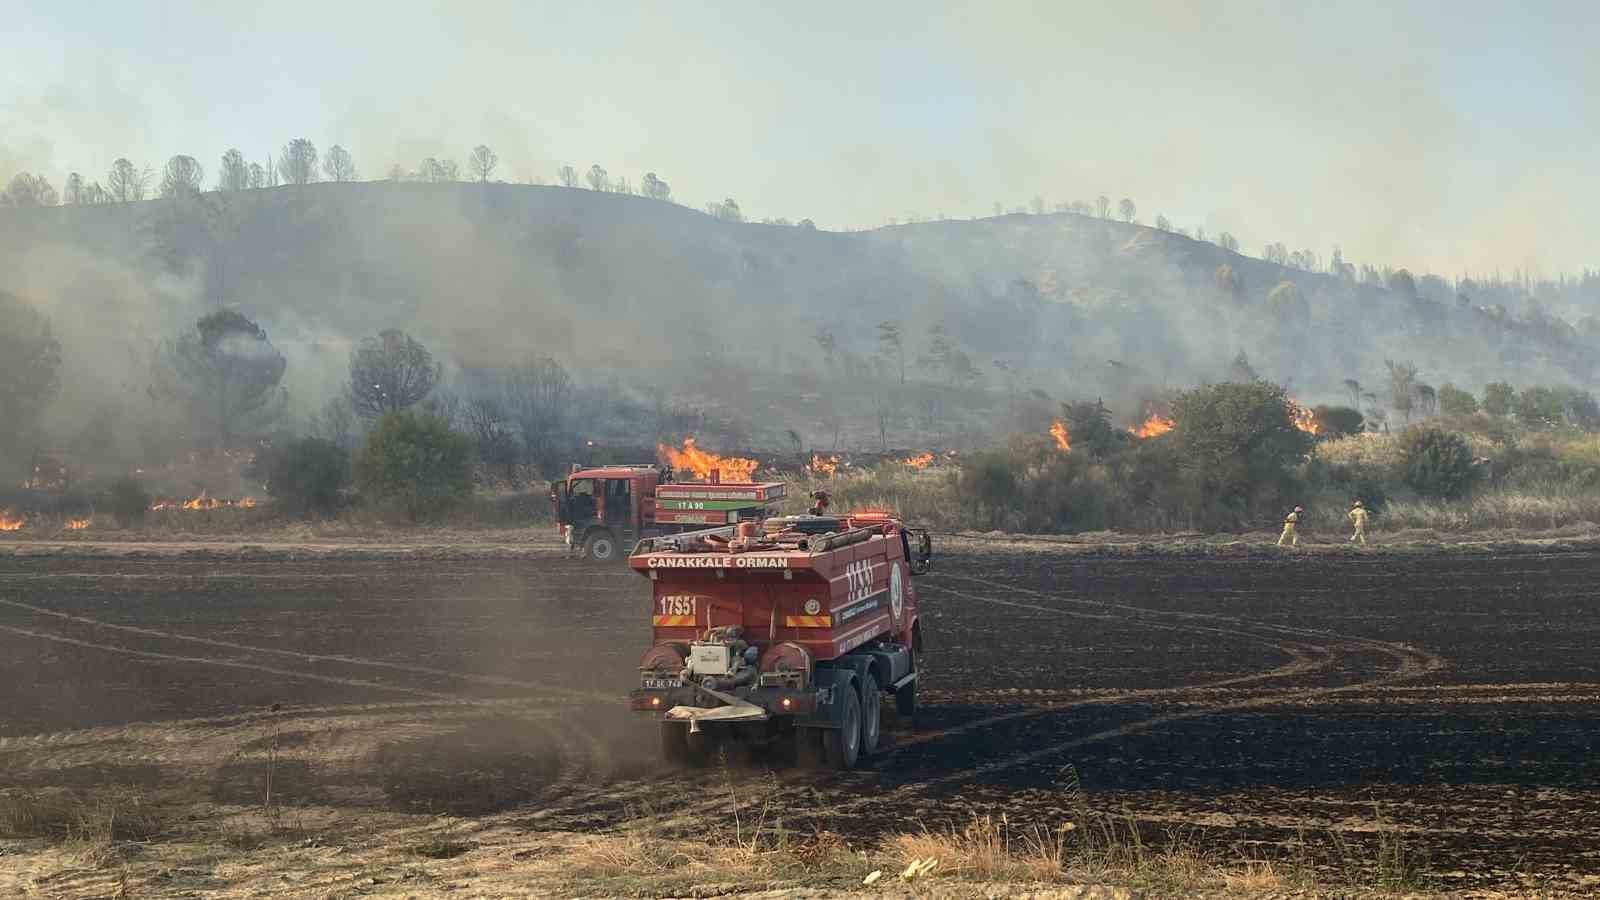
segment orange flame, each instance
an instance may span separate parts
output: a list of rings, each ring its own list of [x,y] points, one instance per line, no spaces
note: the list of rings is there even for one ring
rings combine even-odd
[[[814,474],[829,478],[833,477],[840,464],[840,459],[836,454],[826,457],[814,453],[811,462],[807,468]]]
[[[203,489],[198,495],[186,500],[158,499],[149,506],[150,511],[184,510],[189,511],[207,511],[225,508],[255,508],[260,502],[254,497],[247,497],[237,500],[224,500],[210,497],[207,490]]]
[[[1049,431],[1055,442],[1056,449],[1065,452],[1071,452],[1071,446],[1068,432],[1064,422],[1057,420],[1050,426]]]
[[[182,503],[182,510],[212,510],[221,507],[224,503],[208,496],[207,490],[203,489],[199,495]]]
[[[65,524],[66,530],[84,530],[90,527],[91,520],[88,516],[83,518],[76,518],[68,519]]]
[[[1142,439],[1152,438],[1171,431],[1175,426],[1175,421],[1170,418],[1151,413],[1143,423],[1137,426],[1128,428],[1129,432]]]
[[[930,452],[925,452],[906,458],[901,461],[903,464],[915,469],[926,469],[932,462],[935,456]]]
[[[0,531],[17,531],[21,529],[25,523],[25,519],[19,514],[15,513],[9,509],[0,509]]]
[[[658,455],[661,461],[678,471],[688,471],[703,479],[709,478],[711,471],[720,471],[720,481],[732,483],[748,483],[759,465],[757,460],[735,457],[725,457],[697,448],[693,438],[686,438],[681,451],[663,444],[657,444]]]
[[[1321,424],[1317,421],[1314,411],[1310,408],[1301,405],[1291,397],[1288,401],[1288,409],[1291,422],[1298,430],[1314,435],[1321,433]]]

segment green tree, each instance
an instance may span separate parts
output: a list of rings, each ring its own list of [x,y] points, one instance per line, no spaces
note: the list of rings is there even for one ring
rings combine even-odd
[[[388,413],[381,417],[368,435],[355,460],[356,483],[364,501],[381,505],[392,504],[412,521],[418,521],[447,508],[471,490],[468,468],[471,454],[471,443],[466,436],[454,432],[439,418],[407,411]]]
[[[217,446],[229,447],[240,430],[266,425],[281,418],[286,409],[287,394],[281,385],[287,362],[259,325],[234,310],[221,310],[198,319],[194,330],[183,334],[167,346],[167,359],[178,380],[169,385],[169,392],[187,400],[193,420],[213,434]]]
[[[1405,483],[1424,497],[1453,498],[1462,496],[1469,490],[1476,474],[1470,449],[1461,436],[1434,426],[1418,426],[1405,430],[1401,442],[1401,456]]]
[[[1512,385],[1503,382],[1489,384],[1485,387],[1482,406],[1483,411],[1493,416],[1502,417],[1509,415],[1515,405],[1516,393]]]
[[[60,388],[61,346],[53,336],[48,319],[24,301],[0,290],[0,459],[22,460],[32,448],[30,444],[37,440],[36,430],[40,417]]]
[[[1097,459],[1111,454],[1123,441],[1124,435],[1112,426],[1110,410],[1100,400],[1075,402],[1062,405],[1062,417],[1075,453],[1087,453]]]
[[[1205,524],[1216,526],[1235,525],[1255,511],[1278,506],[1291,485],[1290,469],[1304,458],[1314,439],[1293,425],[1289,401],[1283,387],[1267,382],[1209,384],[1180,394],[1173,402],[1174,438],[1191,511]]]
[[[1566,410],[1563,398],[1556,390],[1548,387],[1537,386],[1523,390],[1518,396],[1515,409],[1516,418],[1525,426],[1534,429],[1544,429],[1553,427],[1564,423],[1566,419]]]
[[[1437,395],[1439,407],[1442,414],[1448,417],[1459,418],[1470,416],[1478,412],[1479,408],[1477,400],[1470,392],[1458,388],[1452,384],[1447,383],[1440,388]]]

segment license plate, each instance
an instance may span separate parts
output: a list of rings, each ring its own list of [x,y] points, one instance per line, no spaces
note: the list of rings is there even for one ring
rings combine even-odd
[[[683,683],[681,679],[671,678],[645,678],[642,682],[642,687],[646,689],[669,689],[682,687]]]

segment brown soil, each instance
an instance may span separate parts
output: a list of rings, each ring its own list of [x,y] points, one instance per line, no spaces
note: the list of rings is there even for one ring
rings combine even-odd
[[[375,559],[286,545],[255,559],[241,547],[87,555],[0,555],[0,789],[134,787],[188,812],[170,829],[172,841],[198,841],[212,824],[257,815],[267,786],[305,840],[267,857],[133,860],[80,875],[62,851],[0,840],[0,878],[45,895],[86,896],[133,871],[140,896],[354,893],[360,879],[416,870],[415,879],[375,882],[425,897],[451,883],[470,893],[548,857],[576,835],[632,832],[686,837],[736,834],[754,812],[799,834],[822,828],[862,847],[889,833],[958,826],[982,814],[1051,827],[1088,809],[1117,816],[1150,843],[1180,841],[1223,857],[1296,861],[1333,883],[1365,877],[1350,870],[1400,844],[1430,890],[1600,890],[1600,782],[1593,736],[1600,732],[1600,610],[1593,601],[1600,554],[1523,546],[1514,551],[1428,554],[1088,552],[972,541],[947,552],[920,582],[930,646],[923,722],[887,722],[888,749],[855,773],[816,775],[763,756],[692,774],[664,769],[654,758],[654,732],[619,703],[648,635],[645,583],[630,572],[561,559],[551,545],[507,561],[363,544]],[[393,862],[444,826],[467,850]]]

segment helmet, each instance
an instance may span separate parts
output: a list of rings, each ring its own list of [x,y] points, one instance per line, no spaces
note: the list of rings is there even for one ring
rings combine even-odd
[[[1294,512],[1302,512],[1303,508],[1299,506],[1294,507]]]
[[[1354,507],[1359,507],[1363,506],[1363,502],[1358,499],[1354,501]]]

